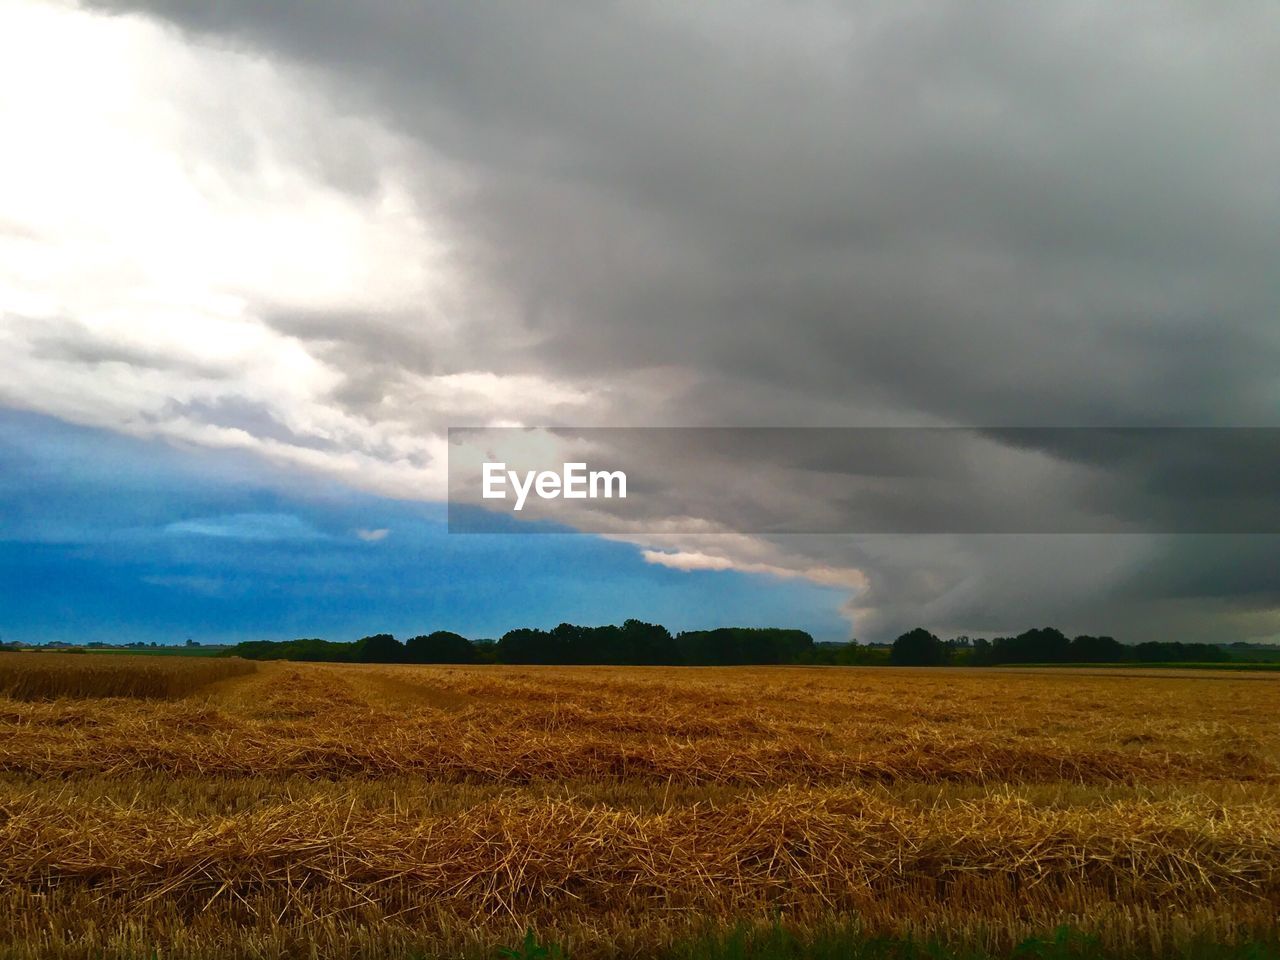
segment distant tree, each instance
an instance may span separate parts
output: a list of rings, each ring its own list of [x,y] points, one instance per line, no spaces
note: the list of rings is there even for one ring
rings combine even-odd
[[[285,645],[284,659],[321,662],[349,662],[355,660],[359,648],[356,643],[348,643],[328,641],[318,638],[293,640]]]
[[[859,644],[856,640],[846,644],[821,648],[812,661],[816,663],[826,663],[845,666],[854,665],[863,666],[874,665],[879,666],[888,665],[890,661],[891,649],[888,645],[869,645]]]
[[[620,648],[617,663],[647,665],[672,665],[680,662],[674,638],[665,626],[649,623],[633,618],[625,621],[619,631]]]
[[[890,654],[890,662],[895,665],[926,666],[943,665],[947,662],[948,648],[937,636],[922,628],[916,628],[898,637],[894,642]]]
[[[1145,642],[1137,645],[1134,649],[1135,658],[1141,662],[1222,662],[1230,659],[1229,654],[1220,645],[1199,643],[1163,642]]]
[[[282,642],[268,641],[245,641],[236,645],[223,654],[253,660],[345,661],[354,659],[355,644],[330,642],[318,638],[300,639]]]
[[[969,666],[973,664],[974,655],[972,638],[967,635],[960,635],[945,641],[946,651],[946,663],[955,666]]]
[[[412,663],[473,663],[477,659],[475,649],[469,640],[459,634],[448,631],[436,631],[430,634],[412,637],[405,642],[404,649],[405,659]]]
[[[490,639],[478,639],[472,643],[477,663],[498,663],[497,641]]]
[[[592,628],[562,622],[549,633],[550,658],[547,662],[557,664],[579,664],[601,662],[591,656],[591,638],[596,631]]]
[[[1071,662],[1088,663],[1114,663],[1129,659],[1129,652],[1121,643],[1109,636],[1080,635],[1074,638],[1069,645],[1068,658]]]
[[[544,630],[533,628],[519,628],[506,632],[496,643],[496,653],[498,662],[512,664],[533,664],[558,662],[550,658],[554,652],[550,634]]]
[[[1054,628],[1046,627],[1026,631],[1014,637],[998,637],[992,643],[992,663],[1059,663],[1068,661],[1070,642],[1062,632]]]
[[[680,663],[696,665],[788,664],[812,661],[815,646],[811,635],[804,631],[778,628],[736,628],[730,627],[704,631],[688,631],[680,633],[675,639]]]
[[[988,639],[979,637],[972,640],[972,651],[970,659],[971,665],[978,666],[990,665],[993,661],[992,644]]]
[[[356,643],[356,659],[361,662],[380,663],[392,663],[401,662],[404,657],[404,646],[390,634],[379,634],[363,638]]]

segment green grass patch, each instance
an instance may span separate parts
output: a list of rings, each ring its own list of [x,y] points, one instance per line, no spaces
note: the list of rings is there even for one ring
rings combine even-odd
[[[1254,941],[1228,945],[1199,940],[1158,954],[1142,954],[1104,949],[1098,937],[1068,926],[1026,939],[1008,950],[995,952],[979,947],[942,939],[915,940],[908,937],[870,937],[852,924],[798,936],[779,924],[772,927],[738,927],[715,931],[675,944],[653,955],[652,960],[1145,960],[1277,960],[1280,956],[1280,941]],[[569,953],[553,942],[543,942],[530,930],[521,943],[497,950],[498,960],[572,960]]]

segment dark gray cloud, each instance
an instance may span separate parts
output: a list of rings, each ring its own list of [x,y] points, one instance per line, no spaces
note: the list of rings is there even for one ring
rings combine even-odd
[[[422,215],[443,220],[471,294],[446,337],[423,318],[267,318],[276,328],[320,347],[347,376],[332,403],[365,416],[416,376],[487,370],[569,384],[627,379],[627,388],[597,411],[598,424],[1277,425],[1280,289],[1275,263],[1280,211],[1280,131],[1273,105],[1280,78],[1280,12],[1269,5],[952,3],[848,4],[346,4],[330,0],[194,5],[156,0],[122,0],[96,6],[157,16],[208,42],[233,44],[306,67],[343,109],[376,116],[422,148]],[[1084,604],[1150,632],[1223,614],[1207,597],[1265,612],[1275,601],[1187,542],[1118,540],[1084,547],[977,540],[942,551],[810,541],[794,551],[867,570],[869,599],[885,624],[918,609],[957,627]],[[376,178],[362,144],[302,135],[332,180],[365,191]],[[1200,595],[1204,616],[1160,616],[1144,604]],[[442,189],[434,157],[443,157],[460,178]],[[495,396],[494,417],[521,417]]]
[[[1269,376],[1280,358],[1275,328],[1274,233],[1280,202],[1274,177],[1280,141],[1269,107],[1280,55],[1266,8],[1205,9],[1189,5],[953,5],[726,7],[696,13],[679,5],[520,8],[482,3],[448,6],[232,3],[206,9],[162,3],[140,5],[197,31],[298,60],[332,76],[332,90],[463,165],[471,185],[448,209],[486,287],[503,295],[511,311],[483,331],[491,354],[507,324],[520,323],[537,335],[537,350],[508,360],[574,374],[646,365],[688,364],[708,383],[696,415],[706,420],[777,418],[776,397],[763,410],[753,398],[760,386],[793,392],[791,417],[836,400],[849,418],[877,399],[891,411],[968,422],[1255,422],[1275,416]]]

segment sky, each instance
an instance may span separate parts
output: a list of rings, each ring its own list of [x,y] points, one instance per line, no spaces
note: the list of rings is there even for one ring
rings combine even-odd
[[[620,622],[633,614],[683,629],[714,627],[727,621],[755,627],[785,622],[820,636],[848,639],[838,591],[798,578],[760,578],[733,570],[684,572],[647,562],[633,546],[570,533],[449,535],[441,504],[369,494],[321,475],[271,464],[252,454],[187,447],[71,425],[42,415],[0,412],[0,488],[6,508],[0,519],[0,593],[5,597],[0,638],[7,641],[214,643],[318,636],[339,641],[386,631],[403,638],[442,629],[491,640],[516,626]]]
[[[72,3],[0,0],[0,544],[5,638],[239,639],[452,629],[487,636],[515,626],[646,618],[676,627],[772,623],[811,629],[819,639],[887,639],[919,623],[941,632],[989,635],[1047,624],[1129,640],[1280,639],[1280,550],[1273,535],[1097,534],[756,534],[744,515],[812,493],[788,471],[743,465],[728,476],[738,517],[697,512],[678,534],[653,524],[610,535],[456,535],[444,529],[448,427],[460,426],[693,427],[899,426],[1280,427],[1279,123],[1280,9],[1265,3],[762,2],[509,5],[236,0],[206,6],[148,0]],[[1073,468],[1085,462],[1078,450],[1055,446],[1041,454]],[[1122,487],[1132,463],[1103,465]],[[697,466],[706,452],[692,445],[677,456]]]

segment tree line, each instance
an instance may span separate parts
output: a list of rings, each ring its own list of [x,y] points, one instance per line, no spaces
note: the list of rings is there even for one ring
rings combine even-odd
[[[1052,627],[1030,629],[1014,636],[989,639],[964,636],[944,640],[922,627],[907,631],[890,644],[817,644],[808,632],[794,629],[729,627],[672,633],[664,626],[630,618],[621,625],[583,626],[563,623],[553,629],[515,628],[496,640],[472,640],[451,631],[437,631],[401,641],[384,632],[352,642],[336,642],[316,638],[285,641],[249,641],[231,648],[226,654],[247,659],[383,663],[715,666],[720,665],[846,665],[975,666],[1042,663],[1117,663],[1220,662],[1232,659],[1223,646],[1201,643],[1152,642],[1126,646],[1110,636],[1081,635],[1071,638]]]
[[[583,626],[563,623],[553,629],[517,628],[497,639],[472,641],[458,634],[443,630],[410,638],[402,643],[390,634],[377,634],[349,643],[312,639],[243,642],[229,651],[230,655],[257,660],[277,659],[337,662],[411,663],[597,664],[602,665],[725,665],[819,663],[819,648],[807,632],[795,629],[730,627],[673,634],[663,626],[630,618],[621,625]]]
[[[1040,663],[1116,663],[1223,662],[1232,659],[1220,645],[1202,643],[1154,642],[1126,645],[1109,636],[1081,635],[1071,638],[1052,627],[1030,629],[1013,637],[973,638],[966,636],[943,640],[923,628],[916,628],[898,637],[889,651],[889,662],[896,665],[920,666],[967,665],[973,666]]]

